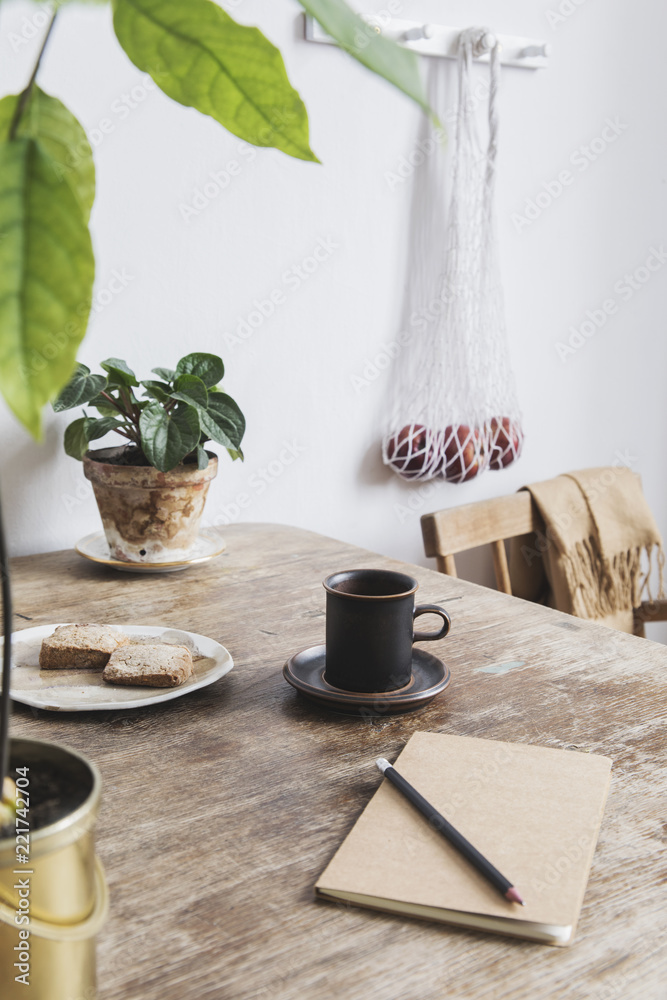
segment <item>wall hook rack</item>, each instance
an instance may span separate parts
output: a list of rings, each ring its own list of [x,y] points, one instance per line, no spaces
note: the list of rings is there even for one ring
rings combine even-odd
[[[452,27],[385,17],[378,14],[360,14],[361,19],[365,22],[366,28],[360,27],[360,32],[375,32],[420,54],[438,57],[457,58],[459,36],[464,27]],[[494,46],[496,38],[500,45],[500,62],[504,65],[528,69],[546,68],[551,53],[549,45],[542,40],[487,32],[475,57],[480,62],[488,61],[490,49]],[[305,37],[307,41],[333,45],[337,44],[311,15],[305,15]]]

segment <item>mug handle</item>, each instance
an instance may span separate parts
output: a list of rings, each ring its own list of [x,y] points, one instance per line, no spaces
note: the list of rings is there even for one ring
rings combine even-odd
[[[436,605],[420,605],[415,608],[413,615],[413,620],[420,615],[431,613],[439,615],[443,620],[443,625],[439,632],[435,633],[418,632],[414,632],[413,638],[413,642],[424,641],[434,641],[444,638],[448,633],[451,626],[451,619],[447,612],[442,608]]]

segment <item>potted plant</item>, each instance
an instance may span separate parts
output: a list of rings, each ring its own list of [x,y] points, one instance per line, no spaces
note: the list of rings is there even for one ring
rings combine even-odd
[[[152,371],[159,378],[139,381],[125,361],[113,357],[100,364],[105,374],[92,374],[86,366],[79,363],[72,378],[52,405],[58,413],[86,403],[100,415],[93,416],[86,412],[66,428],[64,443],[67,454],[84,462],[84,475],[92,482],[111,556],[121,561],[154,563],[173,562],[188,558],[197,536],[210,481],[217,475],[217,456],[204,447],[209,439],[225,447],[232,459],[243,458],[240,446],[245,430],[245,419],[236,402],[218,386],[225,372],[222,360],[213,354],[195,353],[183,357],[174,369],[158,367]],[[126,439],[126,445],[89,451],[89,444],[113,431]]]

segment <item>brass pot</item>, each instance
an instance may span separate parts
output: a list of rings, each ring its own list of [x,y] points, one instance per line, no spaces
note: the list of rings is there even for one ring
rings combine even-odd
[[[87,919],[76,924],[62,925],[31,919],[29,945],[25,952],[21,951],[22,940],[17,938],[18,929],[14,922],[15,911],[7,904],[0,902],[0,990],[3,1000],[68,1000],[94,1000],[97,994],[96,983],[96,959],[95,938],[108,916],[108,892],[101,864],[95,858],[95,906]]]
[[[77,751],[42,740],[12,739],[10,750],[11,767],[28,767],[27,779],[45,760],[70,775],[81,787],[85,797],[68,815],[35,832],[29,831],[29,851],[27,864],[19,862],[18,837],[12,836],[0,841],[0,995],[6,1000],[28,996],[33,1000],[87,1000],[95,995],[95,936],[105,921],[108,909],[107,891],[101,867],[94,854],[94,828],[100,801],[101,779],[96,767]],[[18,824],[17,832],[23,831],[23,824]]]
[[[150,466],[134,466],[113,464],[107,461],[123,452],[123,446],[90,451],[83,457],[84,474],[92,483],[112,558],[127,562],[142,563],[176,562],[187,559],[198,537],[199,527],[210,483],[217,473],[218,463],[216,455],[208,451],[209,463],[206,469],[200,471],[195,464],[181,464],[165,474]]]

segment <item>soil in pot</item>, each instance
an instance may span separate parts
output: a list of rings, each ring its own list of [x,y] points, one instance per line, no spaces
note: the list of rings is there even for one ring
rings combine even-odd
[[[132,444],[103,450],[104,454],[104,463],[112,465],[136,467],[150,467],[150,464],[143,452],[138,446]],[[196,456],[188,454],[181,464],[187,466],[196,465]]]
[[[57,766],[46,761],[41,761],[38,768],[31,764],[27,775],[29,784],[25,790],[28,794],[29,808],[30,832],[35,833],[40,829],[54,823],[70,814],[86,800],[92,788],[92,778],[83,768],[80,776],[60,771]],[[0,840],[15,837],[15,824],[12,822],[0,827]],[[16,758],[10,762],[9,776],[15,781],[23,776],[15,770],[23,764]]]

